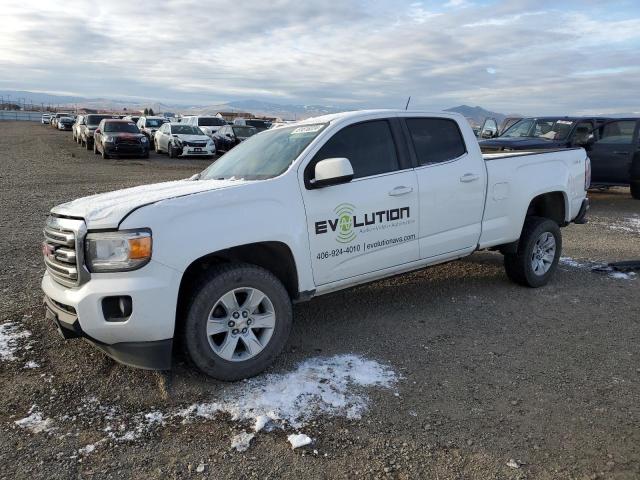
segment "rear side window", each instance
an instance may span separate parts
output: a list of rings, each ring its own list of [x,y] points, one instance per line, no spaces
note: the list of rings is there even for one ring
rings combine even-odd
[[[419,165],[429,165],[448,161],[456,158],[464,154],[466,150],[465,144],[458,126],[456,122],[452,120],[439,118],[407,118],[406,121],[415,150]]]
[[[386,120],[377,120],[348,126],[336,133],[327,141],[316,155],[312,165],[323,159],[343,157],[349,159],[354,171],[354,178],[360,178],[398,170],[399,166],[396,150],[389,124]]]
[[[598,141],[599,143],[618,144],[631,144],[633,140],[633,136],[636,124],[636,122],[627,120],[625,121],[617,121],[604,124],[600,129],[600,137]]]

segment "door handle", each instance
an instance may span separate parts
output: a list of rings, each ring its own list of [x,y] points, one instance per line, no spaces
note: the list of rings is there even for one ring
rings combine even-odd
[[[391,196],[398,196],[407,194],[412,192],[413,188],[412,187],[402,186],[397,186],[388,193]]]
[[[475,181],[479,179],[481,177],[478,175],[470,173],[467,173],[461,177],[460,178],[460,182],[465,183],[467,183]]]

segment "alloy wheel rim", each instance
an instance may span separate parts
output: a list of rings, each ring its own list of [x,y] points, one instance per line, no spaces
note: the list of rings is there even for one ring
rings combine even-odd
[[[556,250],[556,241],[554,235],[549,232],[543,232],[537,239],[534,245],[531,257],[531,265],[534,273],[539,276],[545,275],[550,269],[555,258]]]
[[[269,342],[273,334],[276,321],[275,310],[269,297],[260,290],[250,287],[242,287],[228,291],[217,300],[209,313],[206,326],[206,335],[210,346],[216,355],[227,361],[239,362],[249,360],[262,352]]]

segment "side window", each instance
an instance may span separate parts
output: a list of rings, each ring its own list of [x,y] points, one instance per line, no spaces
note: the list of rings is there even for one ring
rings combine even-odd
[[[588,140],[589,135],[593,129],[592,123],[587,121],[583,121],[578,123],[572,137],[573,144],[585,144]]]
[[[466,148],[462,135],[456,122],[450,119],[434,118],[407,118],[406,122],[415,150],[419,165],[427,165],[449,161],[454,159],[462,155],[466,152]]]
[[[606,123],[600,128],[600,136],[596,143],[619,144],[631,144],[633,140],[633,136],[635,128],[636,122],[632,120],[624,120],[622,121],[617,121]]]
[[[318,152],[311,163],[313,165],[322,159],[341,157],[347,158],[351,162],[354,172],[354,178],[360,178],[398,170],[399,166],[395,145],[391,132],[389,124],[386,120],[375,120],[345,127],[330,138]]]

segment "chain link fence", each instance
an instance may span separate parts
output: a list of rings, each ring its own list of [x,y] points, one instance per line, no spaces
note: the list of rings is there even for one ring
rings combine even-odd
[[[0,121],[4,120],[17,121],[41,121],[42,112],[32,111],[3,110],[0,110]]]

